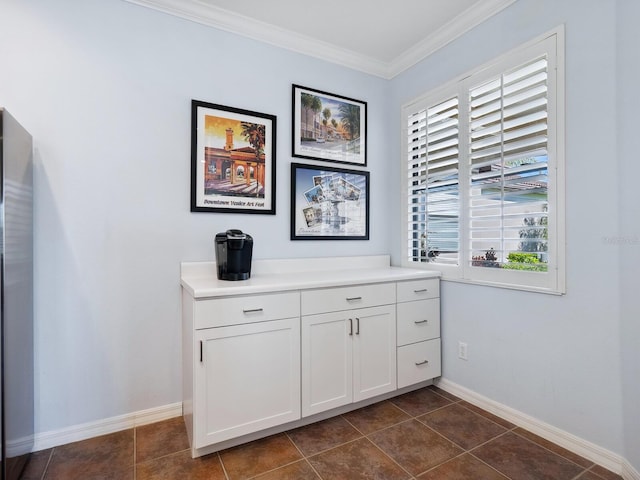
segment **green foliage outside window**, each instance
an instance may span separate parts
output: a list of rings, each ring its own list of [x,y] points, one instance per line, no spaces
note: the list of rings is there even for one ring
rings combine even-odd
[[[507,257],[508,262],[502,265],[502,268],[515,270],[532,271],[546,272],[548,267],[547,263],[541,262],[537,253],[521,252],[510,252]]]

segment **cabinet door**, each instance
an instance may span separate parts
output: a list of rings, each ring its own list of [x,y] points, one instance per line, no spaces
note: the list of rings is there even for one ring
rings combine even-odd
[[[347,404],[352,402],[352,378],[353,320],[350,321],[348,312],[336,312],[302,317],[302,415],[307,416]]]
[[[395,390],[396,386],[396,326],[395,305],[382,306],[355,310],[350,313],[354,322],[353,363],[353,401],[357,401]]]
[[[197,330],[194,348],[195,359],[194,432],[194,447],[198,448],[291,421],[300,419],[300,336],[299,317],[249,324]]]

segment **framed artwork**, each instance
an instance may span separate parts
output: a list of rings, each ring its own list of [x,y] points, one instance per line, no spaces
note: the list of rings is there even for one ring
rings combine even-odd
[[[275,214],[276,166],[276,116],[194,100],[192,100],[191,191],[191,212],[202,212]]]
[[[366,140],[367,124],[367,103],[353,99],[296,85],[293,85],[293,109],[292,156],[297,157],[323,161],[352,164],[366,166],[367,162]]]
[[[369,172],[321,166],[291,163],[291,240],[369,240]]]

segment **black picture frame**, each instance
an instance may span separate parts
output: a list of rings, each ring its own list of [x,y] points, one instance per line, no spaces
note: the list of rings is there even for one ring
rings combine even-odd
[[[352,170],[334,167],[291,163],[291,240],[369,240],[369,191],[370,177],[368,171]]]
[[[275,215],[276,211],[276,116],[192,99],[191,174],[191,212],[205,212],[263,214]]]
[[[292,156],[296,157],[321,161],[367,166],[367,102],[294,84],[292,88]]]

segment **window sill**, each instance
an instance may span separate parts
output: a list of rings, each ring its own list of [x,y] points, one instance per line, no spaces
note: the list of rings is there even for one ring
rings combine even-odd
[[[534,293],[539,293],[557,296],[562,296],[566,294],[566,292],[542,287],[536,287],[525,285],[509,284],[497,282],[482,281],[448,277],[443,274],[441,281],[481,286],[523,291]]]

